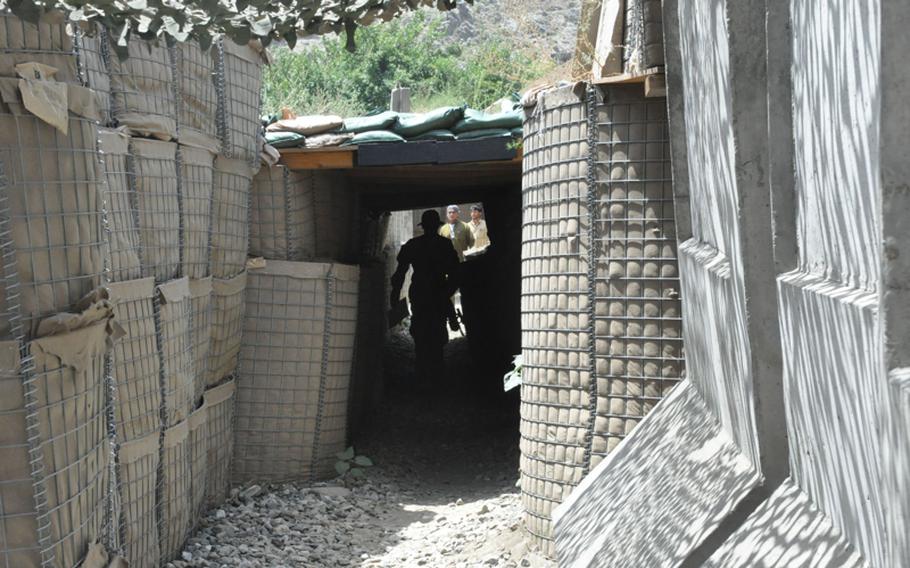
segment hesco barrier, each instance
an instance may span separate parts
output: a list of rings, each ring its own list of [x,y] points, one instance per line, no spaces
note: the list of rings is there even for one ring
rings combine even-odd
[[[211,387],[221,383],[227,377],[233,374],[237,368],[241,342],[242,323],[244,310],[244,293],[247,282],[247,273],[244,272],[231,279],[213,279],[211,342],[208,361],[206,385]]]
[[[112,117],[116,125],[126,127],[133,135],[153,137],[162,140],[173,140],[177,133],[177,107],[174,69],[164,39],[145,41],[134,37],[127,43],[128,57],[123,59],[116,54],[117,47],[111,37],[107,49],[103,50],[110,75]]]
[[[183,421],[165,431],[163,439],[162,463],[161,500],[159,510],[162,516],[160,535],[160,548],[163,559],[171,559],[178,555],[183,546],[191,525],[191,516],[193,507],[191,495],[192,487],[191,468],[189,448],[189,429],[187,421]]]
[[[234,404],[236,387],[235,380],[231,379],[226,382],[206,391],[205,396],[208,414],[207,418],[208,426],[207,472],[206,491],[205,495],[206,503],[214,505],[221,502],[226,498],[230,480],[230,466],[233,455],[234,439],[233,425],[234,421]]]
[[[239,483],[254,480],[314,480],[332,476],[336,453],[343,450],[346,442],[347,400],[350,383],[356,330],[359,271],[357,267],[333,264],[268,261],[264,267],[249,270],[236,407],[234,481]]]
[[[216,85],[218,100],[218,126],[224,156],[251,164],[258,164],[260,158],[261,104],[261,89],[262,67],[265,56],[257,40],[241,47],[229,39],[219,39],[214,49],[217,78]]]
[[[215,155],[207,150],[180,145],[177,150],[178,168],[178,185],[180,201],[181,237],[180,260],[181,267],[180,275],[195,279],[203,278],[209,275],[210,263],[209,259],[210,253],[214,173],[213,169]]]
[[[253,182],[250,213],[250,255],[275,260],[301,261],[315,257],[316,245],[315,200],[314,177],[322,174],[315,172],[292,172],[282,165],[268,167],[262,167]]]
[[[178,81],[177,114],[178,141],[183,145],[206,149],[214,153],[220,150],[216,120],[218,104],[215,85],[215,62],[210,49],[203,51],[197,42],[190,40],[177,43],[171,52]]]
[[[163,390],[164,426],[169,428],[185,420],[194,407],[195,378],[191,375],[194,368],[191,329],[191,303],[189,282],[186,277],[157,286],[156,295],[158,310],[158,335],[159,347],[158,352],[161,358],[161,371]]]
[[[245,268],[249,244],[249,208],[251,196],[252,181],[257,169],[251,168],[244,160],[228,159],[220,156],[215,161],[213,199],[211,229],[210,274],[216,278],[231,278],[242,272]]]
[[[140,248],[140,259],[143,277],[153,277],[160,283],[177,277],[180,260],[180,207],[176,161],[177,144],[173,143],[133,137],[130,141],[130,180],[136,201]]]
[[[665,101],[644,99],[640,86],[611,88],[603,94],[589,88],[582,94],[578,86],[543,93],[525,126],[523,200],[522,306],[523,364],[521,447],[521,486],[529,533],[546,554],[553,554],[550,516],[553,509],[679,380],[684,368]]]
[[[212,277],[189,281],[192,320],[190,325],[193,366],[192,371],[193,382],[194,404],[199,403],[205,390],[211,347],[212,319]]]
[[[122,548],[131,568],[158,568],[161,556],[159,541],[161,522],[155,498],[159,492],[160,432],[155,432],[146,437],[122,444],[118,453],[119,464],[120,526],[120,536]]]
[[[108,129],[99,129],[99,147],[103,156],[105,179],[105,201],[107,212],[107,240],[105,250],[105,256],[110,272],[111,282],[129,281],[141,278],[140,247],[138,225],[138,204],[134,193],[129,153],[129,137],[120,131]]]
[[[192,413],[188,419],[188,445],[190,477],[191,484],[190,489],[191,498],[190,505],[190,528],[194,528],[198,523],[204,511],[206,487],[208,471],[208,450],[209,446],[208,409],[208,403],[204,403]]]

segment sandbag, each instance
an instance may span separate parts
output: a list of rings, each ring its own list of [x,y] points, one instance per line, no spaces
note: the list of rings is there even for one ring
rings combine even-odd
[[[344,125],[344,121],[341,117],[332,115],[315,115],[311,116],[300,116],[292,118],[278,120],[270,125],[266,128],[267,132],[291,132],[306,136],[317,135],[333,131],[340,128]]]
[[[201,279],[190,279],[189,284],[192,317],[191,326],[191,344],[193,364],[192,373],[193,383],[194,403],[198,403],[203,395],[206,383],[211,344],[212,304],[212,277]]]
[[[208,469],[208,405],[204,403],[192,413],[187,420],[188,428],[188,450],[189,458],[191,503],[190,508],[190,521],[189,525],[191,529],[197,525],[205,509],[205,498]]]
[[[118,452],[119,474],[119,487],[121,512],[120,519],[123,550],[131,568],[158,568],[160,560],[159,530],[161,526],[156,501],[156,489],[158,485],[159,449],[160,432],[155,432],[142,438],[121,444]]]
[[[413,141],[452,141],[456,139],[455,134],[449,130],[432,130],[409,139]]]
[[[365,116],[345,118],[343,122],[343,131],[349,133],[355,134],[364,132],[380,130],[388,130],[395,124],[398,119],[399,114],[394,111],[387,111],[379,113]]]
[[[250,216],[250,256],[281,260],[301,260],[314,257],[316,238],[314,216],[314,174],[310,172],[294,172],[283,166],[279,165],[271,167],[262,167],[253,181]]]
[[[108,236],[105,253],[110,269],[110,279],[114,282],[134,280],[141,277],[141,266],[139,253],[140,243],[137,221],[138,212],[134,194],[131,190],[134,184],[129,167],[129,137],[119,130],[99,129],[99,147],[103,155],[106,184],[105,189],[107,212]]]
[[[361,145],[377,143],[398,143],[405,142],[405,139],[400,135],[390,131],[380,130],[375,131],[369,131],[357,134],[342,146],[355,145]]]
[[[395,133],[405,137],[413,137],[432,130],[449,129],[462,119],[464,112],[464,107],[443,107],[426,113],[414,114],[400,114],[396,123],[392,129]]]
[[[181,551],[190,529],[192,506],[192,483],[189,448],[189,430],[187,421],[183,421],[164,432],[162,458],[161,502],[159,508],[162,519],[162,527],[160,545],[162,560],[174,559]]]
[[[244,160],[229,159],[219,156],[215,161],[212,218],[210,264],[210,274],[217,278],[229,278],[235,276],[244,270],[246,262],[249,242],[249,203],[253,177],[257,170],[250,168]]]
[[[175,82],[167,47],[163,39],[147,41],[134,36],[127,44],[128,58],[122,59],[116,55],[114,44],[108,48],[107,65],[110,71],[113,118],[117,125],[126,127],[132,135],[152,137],[165,141],[174,139],[177,134],[177,107]]]
[[[457,140],[473,140],[487,138],[503,138],[512,137],[512,132],[508,129],[482,129],[480,130],[471,130],[463,132],[457,135]]]
[[[94,122],[70,115],[67,136],[20,108],[17,91],[0,88],[3,99],[3,111],[17,114],[0,114],[0,158],[6,177],[6,201],[10,228],[9,237],[16,253],[15,276],[19,284],[19,306],[25,334],[32,336],[41,317],[67,310],[100,284],[103,271],[104,242],[102,218],[102,200],[103,175],[100,169],[96,143],[98,131]],[[0,322],[0,337],[8,336],[10,329],[8,317]]]
[[[112,366],[111,371],[116,391],[116,403],[114,407],[114,417],[118,441],[134,441],[161,430],[160,408],[161,404],[160,367],[155,320],[155,295],[154,278],[108,284],[109,301],[112,305],[115,319],[125,332],[124,336],[115,342],[112,351]]]
[[[182,248],[180,256],[182,266],[180,274],[195,279],[207,277],[209,270],[213,189],[214,179],[214,155],[208,150],[180,145],[178,149],[179,177],[179,191],[181,207]]]
[[[130,141],[131,173],[137,202],[140,246],[140,257],[143,277],[154,277],[156,281],[163,282],[176,278],[179,269],[180,255],[180,211],[176,157],[177,145],[173,143],[132,137]]]
[[[163,368],[162,372],[164,379],[164,427],[170,427],[186,419],[194,406],[194,380],[192,374],[194,366],[192,349],[191,324],[192,326],[189,280],[185,277],[156,286],[159,308],[159,346]]]
[[[229,485],[229,475],[234,443],[233,422],[234,412],[235,380],[231,380],[206,391],[205,396],[208,409],[208,442],[206,496],[206,503],[210,505],[220,504],[226,498]]]
[[[211,386],[218,384],[225,378],[233,374],[237,367],[241,341],[244,294],[248,274],[244,272],[231,279],[213,279],[211,343],[206,385]]]
[[[296,147],[305,145],[306,137],[303,135],[291,132],[266,132],[265,139],[268,144],[276,148],[285,148]]]
[[[241,47],[229,39],[223,38],[216,43],[214,51],[218,100],[218,125],[222,146],[222,154],[226,157],[242,161],[252,165],[259,161],[259,136],[262,129],[260,121],[261,109],[261,88],[262,66],[266,61],[264,52],[257,40]]]
[[[205,149],[214,154],[220,150],[216,120],[218,104],[215,86],[215,63],[210,50],[202,50],[196,40],[180,41],[171,51],[178,80],[177,117],[178,140],[182,145]]]
[[[312,481],[334,476],[335,454],[345,449],[348,399],[356,333],[359,267],[333,264],[267,261],[264,268],[249,269],[240,368],[235,407],[235,454],[233,471],[235,484],[255,480],[281,481],[300,480]]]
[[[519,107],[517,110],[495,113],[488,113],[472,109],[466,109],[464,112],[464,118],[458,121],[452,128],[452,132],[459,134],[470,131],[477,130],[502,129],[509,129],[521,127],[525,118],[523,110]]]

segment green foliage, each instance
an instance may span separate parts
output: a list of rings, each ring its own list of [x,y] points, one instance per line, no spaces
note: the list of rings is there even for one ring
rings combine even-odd
[[[348,448],[343,452],[336,454],[337,460],[335,464],[335,469],[339,476],[350,475],[355,478],[360,478],[365,476],[364,468],[371,467],[374,465],[371,459],[362,455],[356,455],[353,446]]]
[[[326,37],[316,44],[297,51],[282,47],[272,49],[274,64],[267,70],[264,82],[265,110],[273,114],[285,106],[301,114],[332,113],[351,116],[388,108],[390,91],[399,85],[411,88],[412,106],[416,112],[444,106],[466,104],[479,109],[506,94],[519,90],[528,82],[546,73],[553,65],[548,59],[542,59],[529,49],[518,49],[502,38],[486,37],[469,46],[456,45],[445,40],[445,20],[434,12],[420,11],[407,18],[368,28],[361,28],[356,31],[357,53],[349,53],[342,38]]]

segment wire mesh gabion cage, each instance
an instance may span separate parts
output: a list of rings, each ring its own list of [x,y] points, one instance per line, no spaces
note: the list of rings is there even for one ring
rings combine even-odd
[[[111,112],[116,125],[128,128],[131,134],[152,137],[165,141],[175,139],[177,132],[177,107],[174,71],[167,46],[163,40],[148,41],[132,38],[127,44],[128,55],[124,59],[117,55],[111,41],[103,52],[106,58],[105,62],[110,74],[111,96]]]
[[[591,87],[583,97],[569,87],[543,94],[526,126],[523,193],[524,216],[522,290],[523,354],[521,486],[529,531],[545,553],[553,555],[550,514],[592,468],[609,453],[681,378],[684,371],[672,191],[669,173],[668,129],[664,101],[644,98],[639,86],[608,88],[603,94]]]
[[[262,167],[253,180],[250,213],[250,255],[279,260],[299,261],[314,258],[316,241],[314,172],[294,172],[282,165]]]
[[[211,347],[213,300],[212,277],[201,279],[189,280],[191,311],[191,344],[193,364],[192,374],[194,386],[193,390],[195,403],[199,403],[203,396],[206,384]]]
[[[178,140],[183,145],[206,149],[214,153],[220,150],[216,118],[218,105],[215,83],[215,61],[211,53],[211,49],[203,50],[196,41],[189,40],[177,43],[171,51],[178,83],[177,116]]]
[[[163,417],[165,427],[171,427],[185,420],[194,407],[194,378],[192,374],[194,367],[192,347],[193,340],[191,334],[192,316],[189,280],[184,277],[157,286],[156,295],[158,318],[158,352],[161,359],[161,371],[163,390]]]
[[[169,560],[175,558],[182,548],[190,528],[192,508],[191,491],[192,484],[189,445],[189,430],[187,421],[183,421],[165,431],[163,438],[162,465],[161,472],[163,476],[159,512],[162,516],[160,547],[162,559]]]
[[[233,481],[240,483],[252,480],[315,480],[332,475],[336,453],[344,449],[346,440],[347,404],[356,331],[359,271],[357,267],[333,264],[269,261],[264,268],[250,269],[248,276],[240,370],[237,386],[235,417],[236,454],[233,471]]]
[[[190,467],[191,492],[189,529],[196,527],[205,509],[205,499],[208,470],[208,440],[209,436],[208,417],[208,405],[204,403],[195,410],[187,420],[188,430],[188,448]]]
[[[135,280],[141,278],[140,245],[138,226],[138,205],[135,194],[132,190],[134,183],[129,154],[129,137],[120,131],[108,129],[99,129],[99,147],[103,156],[105,180],[104,192],[107,217],[107,237],[105,255],[110,272],[110,281],[115,282]]]
[[[245,45],[238,45],[229,39],[221,38],[215,45],[214,51],[216,71],[216,90],[218,98],[218,127],[222,145],[222,154],[226,157],[242,161],[251,165],[257,164],[260,156],[261,110],[261,98],[262,66],[265,55],[257,40]]]
[[[177,144],[133,137],[130,141],[130,180],[136,203],[140,246],[140,259],[143,277],[154,277],[158,283],[176,278],[179,269],[181,240],[180,229],[180,209],[176,160]]]
[[[227,159],[220,156],[215,161],[211,235],[210,274],[216,278],[230,278],[236,276],[245,269],[249,244],[249,212],[252,183],[255,170],[242,160]]]
[[[50,12],[43,14],[37,23],[26,22],[4,9],[0,9],[0,77],[18,77],[14,66],[24,63],[38,62],[56,69],[55,81],[80,84],[79,72],[75,46],[72,35],[67,32],[67,18],[63,12]]]
[[[213,185],[214,181],[214,155],[207,150],[180,145],[178,151],[179,189],[182,239],[180,252],[181,266],[180,275],[195,279],[208,277],[210,265],[209,258],[210,253]]]
[[[233,455],[234,437],[233,425],[234,417],[234,405],[236,385],[232,377],[225,382],[206,391],[206,403],[208,410],[208,444],[206,494],[206,504],[218,504],[226,497],[229,485],[231,461]]]
[[[212,309],[211,340],[207,373],[206,386],[211,387],[221,383],[225,378],[233,374],[237,368],[241,343],[242,323],[244,312],[244,299],[248,273],[244,272],[230,279],[212,279]]]
[[[159,475],[160,451],[160,432],[155,432],[147,436],[120,445],[118,453],[119,467],[119,493],[121,506],[120,525],[120,534],[124,554],[131,568],[157,568],[160,564],[160,551],[159,536],[161,520],[156,501],[160,488],[161,479]]]

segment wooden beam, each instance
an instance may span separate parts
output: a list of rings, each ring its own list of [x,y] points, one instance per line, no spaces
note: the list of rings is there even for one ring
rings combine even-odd
[[[646,77],[644,87],[646,98],[650,98],[667,97],[666,77],[663,73],[658,75],[651,75]]]
[[[356,146],[348,146],[339,148],[309,149],[303,149],[293,148],[280,150],[281,156],[281,163],[292,170],[342,169],[354,169]]]
[[[663,73],[663,68],[658,67],[654,67],[639,73],[626,73],[595,79],[592,83],[600,85],[623,84],[641,84],[645,83],[647,77]]]

